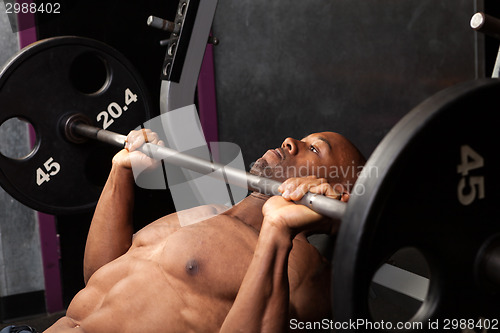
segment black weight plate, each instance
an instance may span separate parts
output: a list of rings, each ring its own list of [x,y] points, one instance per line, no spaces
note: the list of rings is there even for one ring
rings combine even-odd
[[[56,215],[83,212],[93,208],[97,201],[109,170],[111,158],[117,150],[96,142],[77,144],[67,141],[61,129],[61,119],[67,114],[82,113],[89,117],[95,126],[103,127],[106,120],[107,129],[119,133],[126,134],[147,120],[150,116],[146,90],[134,69],[124,56],[112,48],[98,41],[76,37],[58,37],[37,42],[20,51],[0,72],[0,124],[13,117],[23,118],[33,126],[37,138],[34,149],[27,157],[19,159],[8,158],[0,154],[0,184],[9,194],[22,203],[36,210]]]
[[[495,79],[484,79],[462,84],[443,91],[423,102],[400,121],[381,142],[365,166],[365,177],[361,177],[348,205],[339,234],[335,251],[332,285],[335,320],[343,322],[355,319],[371,319],[368,307],[369,286],[376,269],[392,254],[403,247],[415,247],[423,253],[429,263],[431,276],[428,295],[414,320],[427,324],[429,319],[473,319],[479,316],[490,318],[500,310],[500,298],[479,281],[475,272],[476,259],[481,247],[491,236],[500,232],[498,201],[500,155],[497,147],[500,141],[496,135],[498,124],[496,120],[500,82]],[[482,157],[483,166],[478,163]]]

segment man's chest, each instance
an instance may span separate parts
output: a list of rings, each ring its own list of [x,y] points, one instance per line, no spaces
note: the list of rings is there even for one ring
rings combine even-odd
[[[160,227],[152,228],[138,237],[134,241],[134,245],[128,253],[134,257],[151,261],[160,266],[167,276],[184,284],[195,292],[209,294],[215,297],[220,297],[225,299],[234,298],[252,259],[258,236],[255,230],[235,222],[228,218],[220,217],[185,227],[179,228],[174,232],[171,230]]]
[[[224,216],[217,217],[192,225],[176,229],[175,232],[161,227],[147,231],[156,235],[151,240],[133,251],[135,255],[154,261],[161,267],[168,277],[172,278],[194,293],[231,301],[235,298],[252,259],[259,235],[255,230],[239,222]],[[324,270],[325,264],[315,249],[308,243],[295,241],[289,260],[289,279],[291,290],[291,302],[297,297],[303,299],[305,294],[309,296],[323,294],[325,290],[320,291],[326,284]]]

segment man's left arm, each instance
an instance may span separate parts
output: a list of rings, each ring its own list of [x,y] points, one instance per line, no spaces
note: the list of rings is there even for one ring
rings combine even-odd
[[[223,324],[220,332],[285,332],[289,309],[288,261],[288,257],[292,247],[292,238],[285,230],[265,219],[262,226],[253,258],[242,283],[235,301]]]
[[[242,283],[235,301],[222,326],[221,332],[284,332],[288,331],[289,305],[288,259],[292,246],[292,240],[299,232],[313,230],[323,231],[332,227],[333,222],[326,219],[304,206],[294,204],[280,197],[271,197],[263,207],[264,219],[253,258]]]

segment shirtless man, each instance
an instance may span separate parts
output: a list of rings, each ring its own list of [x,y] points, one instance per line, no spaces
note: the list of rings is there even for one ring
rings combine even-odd
[[[134,180],[130,162],[151,165],[156,163],[136,150],[144,141],[143,133],[131,132],[127,140],[127,148],[114,155],[112,168],[93,217],[87,241],[84,262],[85,288],[77,294],[69,306],[66,315],[45,332],[183,332],[287,332],[291,317],[303,321],[319,320],[330,317],[330,265],[306,239],[306,234],[315,233],[335,234],[339,222],[326,219],[306,207],[289,202],[301,198],[307,190],[347,201],[350,187],[356,179],[358,172],[329,172],[333,168],[356,168],[364,165],[364,159],[357,149],[341,135],[330,132],[316,133],[299,140],[287,138],[279,149],[267,151],[253,166],[251,173],[270,176],[284,182],[280,189],[284,196],[271,198],[257,193],[252,194],[230,209],[219,214],[217,207],[204,206],[192,209],[190,213],[196,223],[181,227],[175,213],[153,222],[134,235],[131,218],[134,200],[133,193]],[[300,166],[307,166],[306,178],[293,178]],[[149,142],[161,144],[154,133],[148,132]]]

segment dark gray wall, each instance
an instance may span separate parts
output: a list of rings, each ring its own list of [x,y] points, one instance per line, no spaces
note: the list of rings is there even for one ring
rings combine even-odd
[[[476,47],[478,38],[469,27],[469,22],[478,5],[475,0],[310,0],[304,1],[220,0],[214,23],[214,34],[222,42],[215,48],[216,76],[220,134],[220,140],[234,142],[241,146],[247,166],[269,148],[279,146],[286,136],[299,138],[312,132],[327,130],[340,132],[352,140],[368,157],[383,137],[401,117],[426,98],[445,87],[483,75],[482,61],[477,61]]]

